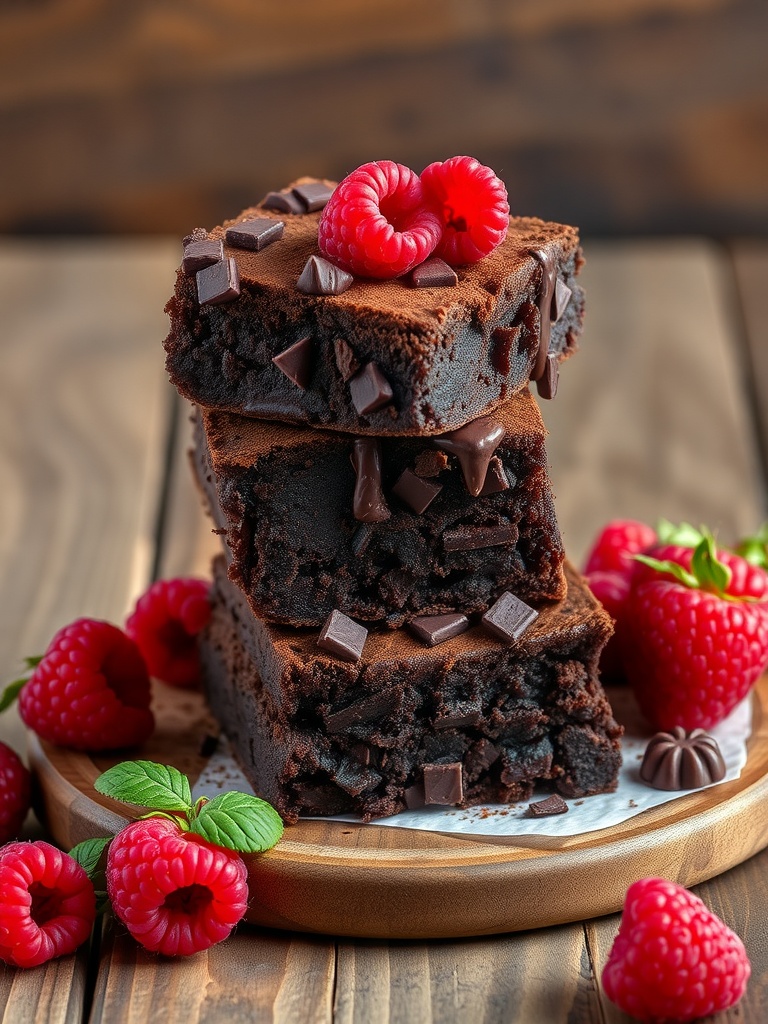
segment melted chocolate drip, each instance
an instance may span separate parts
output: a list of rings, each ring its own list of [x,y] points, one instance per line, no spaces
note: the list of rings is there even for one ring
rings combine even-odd
[[[378,439],[370,437],[354,439],[351,459],[356,475],[356,480],[353,499],[353,514],[358,521],[369,523],[381,522],[390,518],[390,511],[383,495],[381,483],[381,452]]]
[[[459,460],[467,489],[474,497],[478,496],[483,488],[491,458],[505,434],[504,427],[497,421],[490,417],[483,417],[473,421],[463,427],[434,439],[436,446],[456,455]]]
[[[531,380],[538,380],[543,374],[545,370],[550,341],[552,318],[552,310],[557,278],[557,267],[553,254],[545,249],[530,250],[530,253],[542,267],[542,275],[537,297],[537,304],[540,322],[539,331],[539,344],[537,354],[531,374]]]

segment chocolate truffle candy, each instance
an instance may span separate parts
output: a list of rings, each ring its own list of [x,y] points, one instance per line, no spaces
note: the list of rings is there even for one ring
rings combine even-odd
[[[726,773],[726,768],[717,740],[710,734],[699,728],[687,733],[680,725],[667,732],[659,732],[648,742],[640,768],[640,778],[654,788],[668,791],[697,789],[722,780]]]
[[[320,210],[298,214],[283,209],[300,200],[294,191],[272,195],[265,205],[251,207],[210,232],[210,240],[223,244],[224,259],[235,256],[240,279],[240,300],[228,305],[199,304],[193,279],[181,270],[168,308],[171,330],[166,340],[167,370],[183,396],[203,406],[259,418],[302,423],[355,434],[428,436],[449,433],[485,416],[543,374],[548,353],[560,364],[576,351],[584,312],[584,295],[576,277],[583,263],[576,228],[531,218],[511,217],[506,239],[488,256],[449,275],[454,284],[432,273],[439,264],[428,261],[413,272],[418,282],[429,286],[414,287],[411,279],[376,281],[352,277],[319,255],[317,243]],[[274,372],[273,358],[310,335],[317,357],[310,386],[302,391]],[[345,366],[341,373],[336,350],[337,338],[349,345],[360,368],[371,366],[392,391],[391,401],[367,401]],[[275,219],[278,213],[285,226],[280,241],[258,252],[233,247],[225,237],[237,238],[238,225]],[[327,182],[313,190],[305,180],[300,191],[306,200],[313,191],[321,201],[330,190]]]

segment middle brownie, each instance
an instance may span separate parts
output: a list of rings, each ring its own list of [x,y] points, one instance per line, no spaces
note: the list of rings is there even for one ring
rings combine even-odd
[[[231,579],[243,590],[255,615],[268,621],[295,626],[319,626],[336,607],[355,619],[398,627],[415,616],[455,610],[469,614],[486,611],[505,590],[529,603],[561,599],[565,593],[564,556],[546,467],[545,430],[536,404],[527,389],[484,419],[441,437],[355,438],[348,435],[249,419],[221,411],[197,410],[194,466],[208,509],[225,542]]]

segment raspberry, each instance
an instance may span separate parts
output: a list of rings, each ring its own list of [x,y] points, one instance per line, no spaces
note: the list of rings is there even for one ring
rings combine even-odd
[[[595,571],[586,575],[587,582],[594,595],[601,603],[614,620],[614,631],[600,655],[600,671],[603,678],[609,681],[618,681],[624,678],[623,658],[624,654],[626,625],[625,620],[626,604],[630,591],[630,576],[624,572],[610,571]]]
[[[18,835],[30,806],[31,794],[31,783],[30,774],[14,751],[5,744],[0,742],[0,844],[5,843]]]
[[[506,188],[492,170],[470,156],[456,156],[444,162],[434,162],[423,170],[421,177],[426,202],[435,212],[442,224],[442,236],[434,254],[453,266],[471,264],[486,256],[505,239],[509,224],[509,207]]]
[[[19,711],[26,725],[48,742],[79,750],[92,751],[111,750],[140,744],[150,736],[155,725],[150,708],[150,684],[148,672],[138,647],[128,636],[115,626],[99,620],[82,618],[63,628],[55,635],[38,666],[19,694]]]
[[[588,555],[585,567],[586,576],[594,572],[620,572],[631,573],[634,566],[633,556],[644,551],[654,545],[657,541],[656,531],[642,522],[635,520],[613,520],[606,525],[596,539]]]
[[[106,869],[107,887],[114,911],[134,938],[146,948],[168,956],[187,955],[203,950],[227,937],[246,911],[248,892],[246,866],[237,853],[213,845],[194,833],[181,831],[175,823],[166,818],[150,818],[132,823],[123,829],[110,844]]]
[[[425,206],[421,181],[413,170],[392,161],[385,160],[367,163],[358,168],[340,182],[323,210],[318,229],[318,242],[321,253],[334,264],[358,276],[385,279],[401,276],[423,261],[432,253],[440,238],[442,225],[436,215]]]
[[[633,882],[627,893],[619,931],[602,974],[602,983],[607,996],[623,1011],[640,1020],[689,1022],[724,1010],[736,1004],[743,995],[750,973],[750,964],[743,944],[737,935],[706,907],[702,901],[680,885],[656,877]]]
[[[710,729],[726,717],[749,691],[768,662],[768,574],[735,554],[716,550],[709,534],[696,549],[670,545],[654,549],[650,564],[640,564],[633,575],[626,610],[626,641],[624,666],[640,708],[656,729],[668,730],[674,727]]]
[[[189,578],[156,581],[138,601],[133,612],[126,622],[126,632],[137,644],[152,676],[172,685],[181,686],[196,686],[200,680],[200,666],[197,636],[210,620],[211,608],[209,597],[209,584],[204,580]]]
[[[95,894],[93,886],[85,871],[75,860],[44,841],[11,843],[0,849],[0,959],[9,964],[20,967],[34,967],[56,957],[72,953],[88,938],[96,916]]]

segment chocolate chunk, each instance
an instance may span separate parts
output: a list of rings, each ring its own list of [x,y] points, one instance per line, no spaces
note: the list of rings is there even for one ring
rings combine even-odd
[[[338,295],[346,291],[352,284],[354,280],[353,275],[335,266],[323,258],[312,254],[308,259],[296,285],[299,290],[307,294],[328,295]]]
[[[368,633],[367,629],[335,608],[328,617],[322,628],[317,641],[318,646],[344,660],[354,662],[358,661],[361,656]]]
[[[192,239],[184,245],[182,264],[183,271],[189,275],[223,260],[224,256],[223,243],[219,240],[203,238],[204,239]]]
[[[228,228],[225,233],[225,238],[228,245],[238,248],[254,251],[261,251],[269,244],[283,237],[284,225],[283,221],[266,218],[257,218],[255,219],[242,221]]]
[[[486,738],[480,738],[470,749],[465,758],[465,766],[469,775],[476,775],[485,771],[498,760],[501,754],[500,748],[490,740]]]
[[[438,615],[420,616],[410,621],[408,625],[410,630],[421,640],[430,647],[435,646],[466,631],[469,627],[469,621],[466,615],[456,612]]]
[[[312,339],[308,336],[299,340],[272,358],[272,361],[279,370],[302,390],[307,390],[311,378],[312,368]]]
[[[362,557],[371,541],[373,530],[371,524],[363,524],[357,529],[352,538],[351,543],[352,553],[357,557]]]
[[[572,296],[572,290],[559,277],[556,282],[551,313],[552,322],[557,322],[562,316]]]
[[[439,729],[453,728],[462,729],[475,725],[480,721],[482,714],[481,700],[478,696],[465,701],[458,701],[449,707],[441,708],[434,722],[434,728]]]
[[[397,496],[418,514],[422,514],[442,490],[442,485],[428,481],[418,476],[407,467],[392,488],[393,493]]]
[[[562,814],[568,812],[568,805],[559,794],[553,794],[550,796],[537,802],[529,803],[528,808],[529,816],[534,817],[542,817]]]
[[[359,416],[376,410],[390,403],[394,397],[390,384],[375,363],[369,362],[349,380],[349,389],[352,402]]]
[[[383,494],[381,484],[381,452],[379,440],[373,437],[363,437],[354,439],[351,460],[356,476],[356,480],[353,498],[353,514],[357,520],[366,523],[382,522],[390,518],[391,514]]]
[[[519,532],[517,527],[513,524],[508,524],[489,527],[482,527],[464,526],[445,531],[442,536],[445,551],[470,550],[476,550],[504,544],[513,545],[517,543]]]
[[[429,478],[436,477],[449,466],[449,461],[447,456],[444,452],[427,449],[421,452],[416,456],[414,470],[417,476]]]
[[[295,214],[302,214],[306,211],[304,205],[292,191],[271,191],[265,196],[260,205],[264,208],[279,212]]]
[[[493,330],[491,337],[492,344],[491,353],[491,362],[495,370],[503,376],[509,375],[512,365],[512,356],[516,348],[521,332],[520,325],[508,327],[498,327]]]
[[[701,729],[695,729],[689,733],[679,726],[675,726],[672,730],[655,734],[646,747],[640,769],[640,778],[654,788],[666,791],[697,789],[723,779],[726,773],[726,766],[715,737]]]
[[[494,456],[490,461],[483,488],[480,492],[480,496],[485,496],[506,490],[517,482],[513,474],[507,474],[501,460],[498,456]]]
[[[232,301],[238,297],[240,293],[239,273],[234,258],[226,258],[200,270],[196,274],[196,280],[198,299],[199,304],[219,304]]]
[[[321,209],[328,203],[334,189],[320,182],[310,182],[293,187],[292,192],[302,205],[303,209],[307,212],[313,212]]]
[[[446,764],[441,763],[425,765],[423,769],[424,798],[426,805],[459,805],[464,801],[463,789],[462,766],[460,762]]]
[[[329,732],[335,734],[346,732],[355,726],[374,721],[380,721],[391,715],[397,706],[398,700],[397,694],[391,690],[372,694],[356,701],[346,707],[331,712],[325,718],[326,726]]]
[[[458,276],[454,269],[439,257],[429,257],[422,263],[415,267],[411,274],[411,281],[414,287],[424,288],[429,287],[450,287],[458,284]]]
[[[374,788],[382,781],[381,775],[373,769],[363,767],[350,758],[341,758],[333,771],[329,773],[338,786],[351,796],[357,796],[361,793]]]
[[[556,396],[557,392],[559,377],[559,363],[558,356],[551,352],[547,357],[543,374],[540,376],[536,382],[538,393],[543,399],[550,400]]]
[[[546,361],[549,350],[552,320],[551,315],[557,277],[557,268],[553,252],[542,249],[540,250],[530,250],[530,254],[542,267],[541,279],[537,294],[537,304],[540,319],[538,349],[534,365],[531,371],[531,380],[538,380],[545,371]]]
[[[343,381],[346,382],[356,373],[360,366],[359,361],[350,345],[344,339],[338,338],[334,340],[334,351],[336,364]]]
[[[458,456],[467,489],[475,498],[479,495],[484,484],[490,460],[505,434],[505,430],[501,423],[490,417],[481,417],[456,430],[434,439],[436,446]]]
[[[507,590],[482,617],[481,624],[492,635],[504,641],[512,641],[520,637],[538,616],[538,612]]]
[[[404,790],[403,795],[407,809],[422,809],[425,805],[424,790],[424,786],[423,782],[419,782]]]

